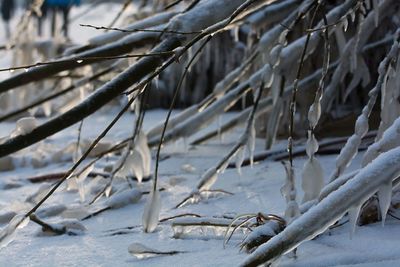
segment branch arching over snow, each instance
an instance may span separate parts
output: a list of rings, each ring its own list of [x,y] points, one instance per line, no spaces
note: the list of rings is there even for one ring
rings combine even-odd
[[[382,154],[371,163],[364,168],[352,179],[337,190],[333,192],[312,208],[302,215],[279,234],[266,243],[262,245],[241,264],[241,266],[257,266],[264,263],[273,261],[283,254],[290,251],[300,245],[301,242],[309,240],[322,233],[330,226],[343,216],[347,211],[353,207],[361,204],[372,195],[378,191],[381,185],[390,182],[397,177],[400,171],[400,147],[398,147]]]

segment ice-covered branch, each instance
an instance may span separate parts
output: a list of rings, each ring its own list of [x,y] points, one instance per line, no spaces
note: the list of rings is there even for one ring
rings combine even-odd
[[[361,170],[355,177],[333,192],[312,208],[302,215],[284,230],[269,241],[262,245],[243,262],[240,266],[257,266],[264,263],[270,263],[285,253],[299,246],[301,242],[309,240],[322,233],[330,226],[343,216],[348,210],[360,208],[364,201],[379,190],[380,191],[382,186],[389,184],[399,175],[400,169],[400,148],[398,147],[382,154],[371,163]],[[387,210],[381,211],[386,214]]]
[[[393,44],[390,50],[387,55],[384,59],[380,64],[378,70],[379,76],[377,82],[375,86],[369,93],[369,98],[368,102],[357,119],[356,121],[354,134],[350,137],[345,145],[342,149],[339,155],[336,159],[336,168],[330,176],[329,180],[332,181],[339,177],[350,163],[357,153],[358,152],[358,148],[361,143],[362,138],[367,134],[369,127],[368,123],[368,119],[377,100],[378,96],[386,82],[386,76],[388,69],[392,62],[396,60],[398,56],[399,46],[399,40],[400,30],[398,30]]]

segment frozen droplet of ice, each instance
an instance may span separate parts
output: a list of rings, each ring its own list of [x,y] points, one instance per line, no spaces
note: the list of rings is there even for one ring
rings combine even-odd
[[[311,105],[309,110],[308,115],[309,125],[310,123],[311,128],[315,128],[318,123],[319,120],[321,115],[321,106],[319,101],[317,102],[315,104],[315,102]]]
[[[130,170],[130,173],[134,174],[139,183],[141,183],[143,176],[144,171],[143,170],[143,160],[141,154],[136,149],[132,151],[132,152],[127,158],[124,166],[123,169],[128,168],[126,169]]]
[[[158,190],[152,190],[145,205],[142,220],[144,231],[148,233],[150,232],[154,232],[154,231],[157,227],[159,220],[159,216],[161,208],[161,201],[160,194]]]
[[[313,157],[313,155],[317,152],[319,147],[318,142],[314,135],[311,131],[308,131],[308,138],[306,144],[306,151],[307,155],[309,158]]]
[[[303,203],[317,198],[319,195],[324,185],[323,174],[323,170],[321,165],[316,158],[311,158],[306,161],[302,173],[302,187],[304,192]]]

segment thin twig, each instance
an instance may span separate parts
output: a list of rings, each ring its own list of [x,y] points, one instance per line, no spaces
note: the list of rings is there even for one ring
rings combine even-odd
[[[156,156],[155,171],[153,189],[155,192],[157,189],[158,173],[159,163],[160,153],[165,134],[169,119],[171,115],[181,88],[183,83],[183,81],[192,64],[196,58],[200,53],[207,43],[211,40],[212,36],[213,35],[209,35],[208,37],[199,48],[190,60],[184,70],[174,94],[165,122],[163,130],[161,135],[160,140],[158,147]]]
[[[145,32],[156,33],[166,33],[175,34],[188,35],[197,34],[202,33],[198,31],[196,32],[184,32],[168,30],[167,29],[163,30],[145,29],[128,29],[130,30],[113,27],[96,26],[88,24],[79,24],[80,26],[85,27],[92,28],[98,30],[108,30],[117,31],[125,33]]]
[[[4,68],[0,69],[0,72],[8,71],[12,72],[16,70],[20,70],[22,69],[28,72],[30,68],[47,65],[62,64],[74,62],[81,63],[84,61],[110,60],[118,59],[137,58],[150,57],[168,55],[172,55],[176,53],[173,51],[162,51],[164,52],[159,52],[143,54],[129,54],[113,56],[109,56],[87,57],[80,57],[71,59],[57,60],[45,62],[38,62],[34,64],[20,66],[14,67]]]

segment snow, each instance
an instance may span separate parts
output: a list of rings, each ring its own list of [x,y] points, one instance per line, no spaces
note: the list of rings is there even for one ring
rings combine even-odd
[[[52,265],[56,262],[72,266],[84,264],[90,266],[96,265],[107,266],[111,265],[128,266],[137,264],[141,266],[164,266],[172,264],[179,266],[208,266],[212,265],[225,266],[236,265],[244,259],[246,254],[240,252],[236,246],[241,240],[242,234],[236,234],[224,250],[222,246],[223,240],[209,232],[206,238],[202,238],[201,231],[196,234],[186,234],[186,239],[173,239],[174,231],[168,223],[161,223],[152,234],[144,234],[141,225],[141,217],[147,195],[137,203],[113,210],[109,210],[82,223],[87,229],[83,235],[75,236],[35,236],[41,228],[31,222],[26,228],[18,230],[14,242],[0,252],[0,265],[21,266],[28,262],[33,266]],[[196,213],[207,217],[227,215],[233,217],[239,214],[256,213],[260,211],[281,215],[285,206],[284,200],[279,191],[284,182],[285,172],[280,162],[262,162],[251,167],[242,167],[242,179],[235,169],[228,169],[220,175],[213,188],[220,188],[235,194],[214,198],[175,210],[171,209],[195,188],[199,177],[224,156],[245,129],[241,128],[227,134],[223,142],[215,139],[204,145],[192,147],[187,153],[180,147],[173,144],[162,149],[162,154],[173,156],[160,162],[160,187],[167,189],[160,193],[163,205],[160,218],[186,213]],[[315,240],[299,245],[297,261],[284,257],[281,261],[282,266],[334,266],[381,261],[391,263],[400,263],[396,254],[400,252],[394,236],[399,230],[396,226],[397,222],[389,217],[384,229],[379,224],[360,227],[351,241],[346,226],[331,231],[331,235],[322,235]],[[36,191],[42,185],[26,183],[25,178],[36,174],[52,172],[65,169],[69,164],[61,163],[34,170],[30,167],[22,168],[12,172],[3,172],[2,183],[16,180],[23,186],[2,192],[0,199],[2,210],[14,207],[21,208],[17,203]],[[70,211],[61,213],[63,217],[74,210],[80,209],[78,192],[61,190],[54,195],[43,209],[56,205],[66,205]],[[139,260],[129,254],[128,248],[134,241],[160,251],[187,251],[173,256],[159,255],[157,257]],[[82,130],[83,138],[93,138],[112,117],[112,113],[98,114],[86,121]],[[110,141],[123,139],[130,135],[131,128],[126,126],[134,117],[126,114],[106,138]],[[154,110],[149,112],[144,122],[145,131],[165,118],[165,111]],[[77,125],[51,138],[48,142],[59,144],[76,137]],[[324,169],[332,169],[334,165],[334,156],[319,157]],[[369,256],[370,246],[360,246],[360,240],[368,243],[384,242]],[[295,163],[295,172],[299,174],[306,158],[299,158]],[[13,123],[3,123],[1,133],[13,128]],[[362,157],[357,156],[349,170],[358,167]],[[152,183],[144,182],[140,190],[148,191]],[[263,144],[263,140],[256,139],[256,152]],[[183,165],[191,165],[190,172],[181,172]],[[222,121],[237,114],[222,115]],[[47,220],[58,222],[52,215]],[[13,258],[13,264],[9,263],[9,258]],[[278,142],[277,146],[286,146]],[[215,123],[209,127],[217,127]],[[125,227],[137,226],[131,229]]]
[[[0,189],[0,227],[5,231],[0,234],[2,245],[14,238],[13,242],[0,251],[0,266],[55,266],[133,266],[236,266],[249,255],[239,251],[238,246],[246,235],[238,230],[224,250],[222,237],[226,230],[226,226],[177,228],[178,224],[206,221],[227,225],[236,215],[263,212],[284,216],[286,204],[279,190],[285,182],[285,171],[281,163],[267,161],[236,169],[225,169],[225,164],[219,171],[212,169],[216,176],[206,189],[222,189],[232,193],[206,192],[199,196],[198,202],[174,210],[175,205],[193,192],[202,176],[226,155],[244,131],[242,127],[225,134],[224,140],[212,140],[205,144],[186,148],[180,143],[163,146],[160,165],[159,188],[164,190],[148,194],[143,193],[151,191],[152,183],[147,181],[134,185],[134,189],[127,189],[125,180],[115,179],[115,193],[91,207],[81,203],[90,200],[107,182],[105,178],[87,176],[91,169],[100,172],[106,167],[115,165],[118,157],[110,157],[99,162],[82,173],[77,179],[80,186],[67,190],[65,184],[37,211],[36,215],[55,227],[66,227],[79,236],[45,236],[38,225],[31,222],[24,228],[14,232],[18,228],[22,228],[21,214],[37,203],[50,188],[50,183],[33,184],[27,181],[27,177],[64,171],[71,166],[70,158],[64,157],[62,161],[51,160],[54,154],[38,160],[47,164],[37,167],[22,162],[32,159],[36,150],[46,145],[46,151],[63,151],[71,140],[76,140],[78,125],[74,125],[33,147],[15,155],[11,160],[17,169],[1,172]],[[399,222],[388,216],[384,228],[378,223],[360,227],[350,240],[347,225],[332,230],[298,246],[296,259],[286,255],[279,260],[279,266],[355,266],[359,267],[376,266],[400,266],[400,250],[398,238],[400,231]],[[108,107],[85,121],[82,130],[82,140],[93,140],[110,121],[118,110]],[[103,140],[112,145],[131,135],[133,115],[127,113]],[[99,21],[98,15],[87,15],[71,24],[71,39],[83,43],[99,32],[92,29],[78,27],[79,23]],[[151,174],[151,162],[149,158],[155,154],[145,145],[147,136],[140,132],[138,154],[143,159],[140,164],[128,162],[132,165],[142,165],[144,179]],[[373,155],[372,159],[397,145],[397,128],[393,127],[385,133],[378,144],[385,150]],[[390,203],[391,183],[385,183],[377,187],[381,211],[385,215]],[[147,112],[144,127],[146,132],[157,124],[163,125],[166,111],[155,110]],[[99,6],[97,11],[101,16],[101,21],[110,21],[119,7],[115,5],[105,4]],[[335,166],[335,155],[317,157],[320,165],[319,170],[333,170]],[[186,213],[194,213],[205,217],[201,219],[184,218],[158,223],[159,219]],[[250,154],[258,152],[265,142],[252,136],[248,146]],[[15,128],[15,123],[5,121],[0,128],[0,136],[9,136]],[[253,77],[253,84],[259,81],[263,72],[268,70],[267,83],[272,82],[273,75],[269,65]],[[308,157],[295,158],[295,172],[298,178]],[[276,229],[266,225],[255,230],[253,234],[274,235]],[[102,207],[113,208],[84,221],[75,220],[86,216]],[[358,153],[346,171],[351,171],[359,167],[363,156]],[[242,165],[246,150],[243,146],[236,154],[238,167]],[[310,155],[317,150],[316,140],[312,137],[306,151]],[[151,233],[143,233],[142,218],[144,208],[149,218],[145,224]],[[11,60],[7,52],[0,61],[0,67],[9,67]],[[205,126],[215,129],[217,122],[204,115]],[[229,113],[220,116],[218,120],[225,122],[239,114]],[[32,121],[28,121],[20,126],[21,131],[30,132]],[[184,142],[188,143],[205,131],[196,127],[199,132]],[[365,125],[356,126],[359,135],[365,134]],[[290,201],[288,210],[298,210],[296,202]],[[334,182],[343,183],[350,179],[341,176]],[[183,30],[193,30],[191,23],[185,23]],[[182,128],[183,136],[195,130]],[[286,142],[278,142],[274,147],[286,147]],[[274,44],[268,36],[266,44],[271,48]],[[72,11],[72,16],[82,11],[83,7]],[[296,187],[301,188],[301,180],[296,178]],[[358,201],[353,207],[353,212],[358,213]],[[16,218],[8,228],[4,228],[12,218]],[[282,29],[275,30],[274,35],[280,36]],[[353,158],[352,152],[347,150],[347,158]],[[121,36],[126,34],[110,33],[109,36]],[[230,83],[236,77],[232,76],[225,83]],[[297,198],[303,198],[303,193],[299,191]],[[147,258],[146,252],[157,257]],[[0,73],[1,79],[10,74]],[[319,115],[311,114],[316,122]],[[150,139],[158,134],[149,134]],[[166,254],[173,251],[182,253]],[[244,1],[224,1],[231,3]],[[378,1],[373,1],[375,9]],[[253,238],[250,234],[245,240]],[[192,115],[197,111],[189,110]],[[4,39],[0,32],[0,41]],[[225,102],[234,102],[231,98]],[[223,112],[215,108],[216,113]],[[175,233],[181,231],[180,237]]]

